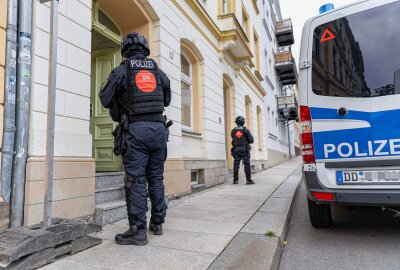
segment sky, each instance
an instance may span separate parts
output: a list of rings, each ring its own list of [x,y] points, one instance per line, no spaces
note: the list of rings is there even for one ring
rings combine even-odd
[[[355,0],[280,0],[282,15],[283,18],[292,18],[293,25],[295,38],[295,43],[292,47],[293,54],[298,64],[301,41],[302,29],[306,20],[310,18],[319,14],[319,8],[323,5],[327,3],[334,3],[335,8],[349,4],[355,2]]]

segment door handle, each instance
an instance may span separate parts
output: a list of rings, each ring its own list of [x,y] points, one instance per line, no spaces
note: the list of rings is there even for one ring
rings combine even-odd
[[[342,107],[337,111],[338,116],[343,117],[347,115],[348,114],[348,110],[346,108]]]

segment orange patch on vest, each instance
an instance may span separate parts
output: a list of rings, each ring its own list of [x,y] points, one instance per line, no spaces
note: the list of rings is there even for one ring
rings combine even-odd
[[[143,71],[138,72],[135,79],[136,84],[138,89],[142,91],[143,92],[149,93],[154,91],[156,89],[157,83],[155,76],[150,72],[146,70],[141,70]]]
[[[240,131],[237,131],[235,135],[236,137],[240,139],[243,135],[244,134]]]

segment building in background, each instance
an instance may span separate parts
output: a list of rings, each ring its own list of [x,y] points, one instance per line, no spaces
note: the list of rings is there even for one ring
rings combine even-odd
[[[267,120],[266,124],[268,156],[268,165],[273,166],[295,155],[293,145],[294,137],[292,124],[288,125],[287,118],[282,117],[283,110],[278,110],[278,105],[277,98],[282,97],[291,96],[295,94],[293,87],[297,82],[297,74],[295,62],[291,52],[290,47],[294,42],[292,24],[290,19],[282,19],[280,4],[278,0],[264,0],[259,2],[262,15],[260,19],[262,44],[261,51],[263,66],[265,71],[264,76],[263,86],[267,93],[265,100],[265,109],[264,113]],[[292,108],[297,111],[297,102],[294,98]]]
[[[166,115],[175,122],[171,129],[165,177],[166,190],[170,195],[190,193],[192,188],[212,186],[224,182],[232,167],[230,131],[238,114],[246,117],[248,127],[255,136],[255,143],[252,152],[252,170],[257,171],[267,167],[266,118],[264,106],[265,89],[262,84],[264,77],[261,50],[261,26],[259,22],[260,11],[256,0],[185,1],[181,0],[162,1],[156,0],[119,0],[117,5],[113,0],[68,0],[60,2],[58,50],[57,99],[56,111],[54,197],[53,210],[54,216],[73,218],[94,215],[96,223],[105,224],[124,218],[126,212],[122,186],[123,180],[121,160],[113,155],[112,149],[113,145],[111,133],[116,124],[111,121],[107,110],[101,107],[98,97],[99,88],[112,69],[121,63],[120,44],[121,37],[131,31],[138,31],[149,38],[151,55],[170,78],[173,94],[171,106],[166,110]],[[26,174],[25,224],[39,223],[42,218],[45,166],[44,162],[46,125],[49,28],[50,7],[34,0],[33,64],[29,142],[29,156]]]
[[[267,0],[173,0],[169,1],[149,0],[111,0],[64,0],[59,3],[59,21],[57,75],[57,88],[53,206],[53,216],[66,218],[93,217],[95,222],[102,225],[114,222],[126,216],[123,186],[123,171],[121,160],[113,155],[113,143],[111,133],[116,126],[100,103],[98,96],[100,87],[109,74],[122,60],[120,52],[120,41],[127,32],[137,31],[145,35],[150,43],[151,55],[170,78],[173,94],[171,106],[166,109],[166,116],[175,122],[170,131],[165,177],[166,192],[172,196],[190,193],[193,189],[213,186],[232,179],[231,170],[233,166],[230,132],[238,115],[245,116],[247,125],[256,139],[251,151],[253,172],[258,171],[281,162],[289,157],[288,147],[295,145],[288,142],[289,133],[279,116],[277,109],[277,96],[288,95],[296,79],[295,66],[289,49],[293,38],[292,28],[278,37],[278,25],[281,20],[279,2]],[[33,0],[32,69],[28,157],[26,171],[24,225],[42,222],[44,194],[48,73],[49,59],[50,6]],[[0,8],[0,53],[4,54],[5,50],[2,46],[5,41],[3,15],[6,9]],[[0,69],[4,64],[4,57],[0,56]],[[285,40],[289,44],[282,47],[282,35]],[[0,0],[4,7],[7,1]]]

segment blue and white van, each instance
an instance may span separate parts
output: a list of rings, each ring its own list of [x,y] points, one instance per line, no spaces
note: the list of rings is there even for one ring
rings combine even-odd
[[[309,214],[312,225],[319,227],[327,227],[332,224],[331,205],[400,206],[400,0],[366,0],[324,13],[307,21],[303,30],[302,43],[300,56],[299,91],[303,168],[308,195]]]

